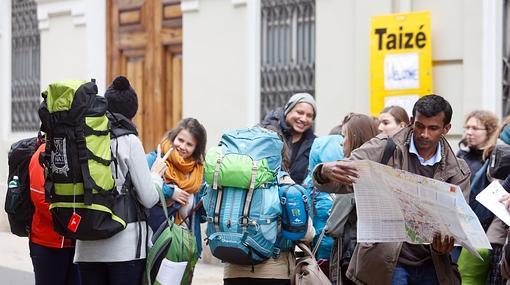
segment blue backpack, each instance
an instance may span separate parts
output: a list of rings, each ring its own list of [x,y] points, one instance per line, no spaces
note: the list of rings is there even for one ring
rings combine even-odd
[[[315,212],[312,219],[314,227],[316,230],[316,235],[314,238],[312,243],[314,246],[319,242],[321,233],[326,225],[331,212],[331,209],[333,204],[333,200],[330,194],[325,192],[320,192],[316,190],[310,195],[314,195],[312,199]],[[320,245],[317,251],[316,258],[319,259],[325,259],[329,260],[333,246],[334,241],[332,237],[327,236],[323,236],[322,240],[320,241]]]
[[[253,190],[229,187],[215,189],[211,186],[206,184],[205,193],[203,200],[207,222],[206,232],[207,236],[206,240],[211,250],[213,256],[225,262],[244,265],[251,265],[260,263],[278,254],[278,250],[275,246],[278,235],[278,218],[282,215],[277,183],[271,183]]]
[[[276,179],[281,164],[283,143],[275,132],[258,127],[239,129],[226,132],[222,137],[218,146],[209,150],[206,156],[205,176],[206,180],[203,202],[207,220],[206,239],[213,255],[222,261],[242,265],[251,265],[260,263],[276,255],[279,251],[275,246],[278,235],[278,221],[282,213]]]
[[[281,184],[279,188],[280,202],[282,206],[282,229],[281,234],[283,238],[294,241],[302,239],[306,234],[308,226],[309,207],[308,200],[305,190],[300,184]]]

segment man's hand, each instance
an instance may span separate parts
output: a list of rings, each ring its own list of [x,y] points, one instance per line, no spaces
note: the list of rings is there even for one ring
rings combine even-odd
[[[330,181],[341,183],[341,184],[352,185],[359,176],[358,171],[350,162],[344,161],[337,161],[333,162],[324,163],[320,172],[321,177],[326,179]]]
[[[504,194],[499,200],[499,202],[503,203],[507,209],[508,210],[510,210],[510,194]]]
[[[453,249],[454,245],[454,238],[450,236],[446,235],[445,236],[443,241],[440,233],[435,233],[432,243],[432,248],[436,253],[441,254],[446,254],[450,253]]]
[[[170,154],[172,150],[171,148],[169,151],[163,156],[165,157],[161,157],[161,146],[162,145],[158,144],[157,149],[157,154],[156,159],[153,164],[151,168],[151,172],[158,174],[160,177],[164,174],[167,169],[166,161]]]

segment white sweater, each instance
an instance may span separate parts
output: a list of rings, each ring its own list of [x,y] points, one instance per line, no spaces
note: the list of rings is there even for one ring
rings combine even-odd
[[[118,191],[120,191],[125,179],[125,176],[129,170],[134,188],[136,190],[139,201],[144,207],[150,208],[156,204],[159,200],[159,196],[158,191],[161,191],[163,181],[161,177],[150,172],[142,144],[138,137],[134,135],[127,135],[111,140],[111,149],[118,162],[118,179],[116,176],[115,164],[113,162],[111,165]],[[119,262],[135,260],[138,238],[138,226],[135,221],[134,223],[129,223],[125,229],[108,239],[92,241],[77,241],[74,262]],[[141,259],[146,257],[145,241],[147,228],[144,221],[142,224],[142,244]],[[149,240],[152,233],[149,227]]]

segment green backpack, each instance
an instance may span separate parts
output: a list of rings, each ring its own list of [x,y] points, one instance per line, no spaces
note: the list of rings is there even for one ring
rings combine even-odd
[[[45,185],[46,199],[49,203],[55,231],[64,236],[81,240],[95,240],[109,238],[124,229],[129,222],[140,220],[140,211],[134,191],[128,191],[132,188],[129,173],[120,193],[116,190],[115,182],[110,165],[112,161],[112,155],[110,147],[111,131],[111,123],[106,115],[107,109],[107,103],[105,98],[97,95],[97,87],[94,80],[90,82],[78,80],[72,80],[52,83],[41,95],[44,99],[39,111],[42,124],[42,130],[47,134],[47,142],[45,151],[41,156],[46,169],[46,181]]]
[[[194,268],[198,260],[198,251],[195,236],[187,229],[182,226],[174,224],[169,218],[160,227],[152,237],[153,245],[147,254],[145,275],[144,282],[149,285],[176,284],[174,280],[165,279],[164,275],[165,266],[161,266],[163,262],[168,263],[172,263],[187,262],[180,284],[185,285],[191,284],[193,275]],[[160,191],[160,197],[161,203],[165,204],[165,199]],[[166,206],[162,207],[166,217],[169,217]]]

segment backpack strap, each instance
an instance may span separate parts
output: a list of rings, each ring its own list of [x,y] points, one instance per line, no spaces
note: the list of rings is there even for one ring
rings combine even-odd
[[[385,146],[382,158],[380,162],[382,164],[387,164],[390,159],[393,155],[396,148],[396,144],[395,143],[391,137],[388,137],[387,142]]]
[[[79,126],[75,130],[74,135],[76,139],[76,145],[78,153],[78,158],[80,167],[82,174],[83,179],[84,195],[83,201],[85,205],[92,205],[93,196],[93,192],[94,186],[96,186],[94,181],[91,177],[90,172],[88,166],[89,153],[86,146],[85,136],[83,127]]]
[[[243,229],[243,235],[240,242],[244,243],[248,236],[248,230],[247,230],[249,223],[249,218],[250,208],[254,192],[255,183],[258,166],[258,161],[253,161],[252,170],[252,172],[250,184],[244,203],[242,215],[240,218],[240,224]],[[255,251],[253,251],[257,254],[259,253]],[[255,249],[251,248],[249,249],[253,250]],[[253,269],[253,264],[252,266],[252,271]]]
[[[258,161],[253,161],[252,168],[252,172],[250,184],[244,205],[241,219],[243,219],[243,223],[241,225],[246,228],[248,225],[248,220],[250,207],[252,200],[254,192],[256,176],[258,167]]]
[[[204,200],[200,199],[195,206],[194,206],[186,217],[182,218],[182,221],[177,225],[180,225],[188,219],[192,217],[193,214],[203,206],[203,201]]]
[[[213,189],[216,190],[218,189],[218,184],[219,176],[221,168],[221,164],[224,156],[223,150],[219,155],[217,159],[214,171],[213,180]]]
[[[317,252],[324,237],[326,229],[326,227],[324,227],[321,232],[312,251],[313,256],[315,256],[316,252]]]
[[[219,232],[220,230],[219,226],[220,218],[220,213],[222,204],[223,194],[223,190],[221,187],[215,190],[217,191],[216,197],[214,213],[213,220],[214,228],[215,226],[215,231]]]
[[[127,215],[126,219],[126,223],[137,222],[138,234],[136,256],[136,258],[140,258],[141,254],[142,238],[142,227],[141,222],[147,220],[147,216],[142,207],[138,201],[137,193],[135,192],[131,177],[129,170],[125,178],[121,191],[122,194],[129,195],[128,205],[126,205],[127,209],[126,208]],[[148,239],[148,235],[147,222],[146,225],[146,244]]]

